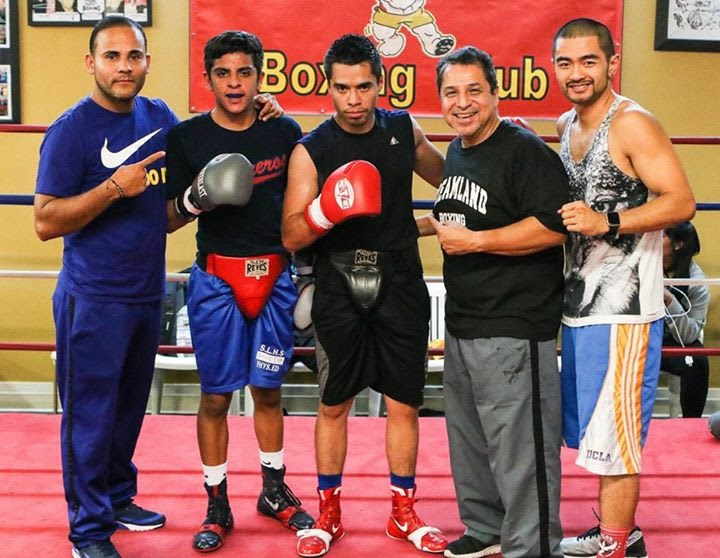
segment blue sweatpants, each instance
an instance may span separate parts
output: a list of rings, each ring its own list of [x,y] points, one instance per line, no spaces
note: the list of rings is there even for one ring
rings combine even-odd
[[[64,490],[68,508],[71,542],[81,545],[108,539],[116,528],[112,506],[128,501],[137,494],[137,471],[132,459],[148,401],[161,325],[161,300],[134,304],[90,300],[78,298],[58,288],[52,298],[56,330],[57,350],[56,375],[63,411],[61,426],[61,444]]]

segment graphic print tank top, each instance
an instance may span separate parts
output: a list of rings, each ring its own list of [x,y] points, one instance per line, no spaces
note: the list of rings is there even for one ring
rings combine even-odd
[[[566,280],[563,315],[563,324],[574,326],[607,323],[646,323],[662,317],[664,312],[662,273],[662,230],[647,233],[612,235],[590,237],[571,232],[566,252]],[[594,210],[601,213],[620,212],[645,204],[652,195],[640,179],[631,177],[617,168],[610,156],[608,144],[609,128],[613,117],[623,99],[616,98],[597,131],[587,152],[579,163],[575,161],[570,150],[571,127],[576,115],[570,118],[561,138],[560,156],[570,179],[570,200],[583,200]]]

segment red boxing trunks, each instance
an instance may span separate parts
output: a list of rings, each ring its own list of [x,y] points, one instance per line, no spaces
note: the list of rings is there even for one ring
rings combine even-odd
[[[213,253],[209,253],[207,257],[206,271],[228,283],[232,290],[239,309],[246,318],[253,319],[258,316],[268,299],[278,278],[284,269],[286,264],[284,254],[269,254],[247,257],[237,257],[225,256]]]

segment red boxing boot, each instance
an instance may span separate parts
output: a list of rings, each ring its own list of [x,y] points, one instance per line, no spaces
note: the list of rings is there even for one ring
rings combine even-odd
[[[434,527],[427,526],[418,516],[414,509],[414,504],[416,500],[414,496],[416,488],[406,490],[395,486],[391,486],[392,496],[392,511],[387,523],[386,534],[391,538],[399,540],[408,540],[419,550],[431,553],[443,553],[449,543],[439,534],[440,530]]]
[[[340,540],[344,536],[345,532],[341,522],[341,515],[340,498],[341,486],[318,491],[320,499],[319,507],[320,514],[313,528],[297,531],[298,540],[296,549],[299,557],[306,558],[313,558],[325,555],[329,550],[331,542]]]

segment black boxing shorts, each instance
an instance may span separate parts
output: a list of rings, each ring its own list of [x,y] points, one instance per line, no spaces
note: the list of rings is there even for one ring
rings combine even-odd
[[[413,246],[405,250],[379,253],[376,262],[359,266],[365,268],[360,274],[360,289],[348,286],[348,280],[332,261],[334,254],[319,254],[315,264],[316,284],[312,310],[313,323],[315,328],[318,375],[322,402],[326,405],[337,405],[352,398],[365,388],[369,387],[397,401],[413,406],[422,405],[430,312],[429,296],[423,277],[417,247]],[[350,267],[367,257],[369,250],[356,251],[357,260],[343,251],[341,258]],[[373,275],[377,272],[381,276],[378,287]],[[380,270],[368,270],[379,263]],[[362,307],[369,302],[370,311]]]

